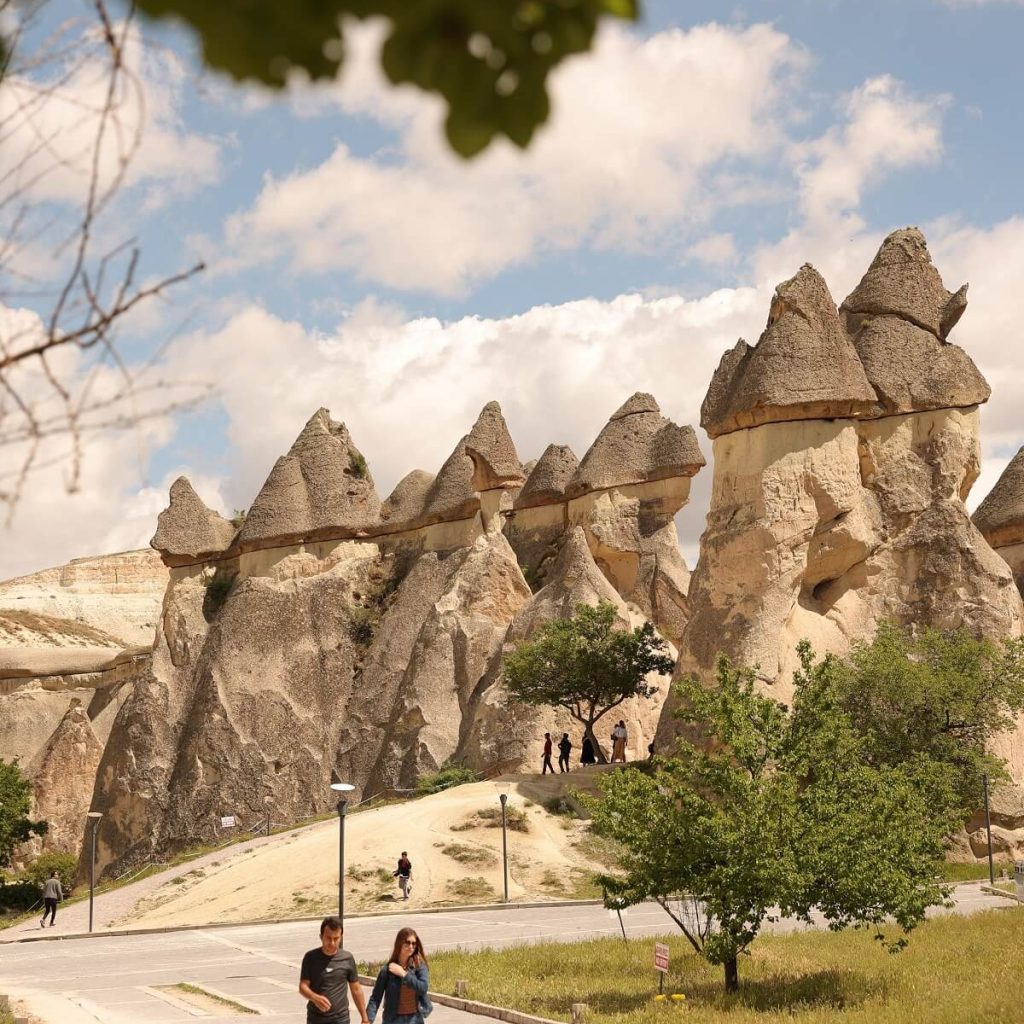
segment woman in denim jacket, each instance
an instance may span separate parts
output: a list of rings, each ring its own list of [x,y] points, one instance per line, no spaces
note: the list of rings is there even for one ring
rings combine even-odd
[[[433,1008],[428,996],[429,976],[426,957],[418,936],[414,929],[406,927],[399,930],[390,959],[379,971],[367,1009],[367,1016],[370,1022],[374,1021],[383,1000],[383,1024],[423,1024],[423,1019],[431,1013]]]

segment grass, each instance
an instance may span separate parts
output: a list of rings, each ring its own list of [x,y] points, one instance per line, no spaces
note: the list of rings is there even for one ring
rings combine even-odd
[[[474,847],[459,843],[441,844],[441,852],[447,856],[463,864],[482,865],[488,865],[496,862],[497,856],[494,852],[486,848]]]
[[[479,953],[437,952],[431,956],[431,983],[438,992],[453,993],[456,978],[468,979],[470,998],[557,1020],[569,1020],[572,1002],[589,1004],[588,1024],[650,1024],[688,1020],[708,1024],[966,1024],[990,1020],[1019,1020],[1024,1000],[1024,976],[1006,959],[1024,941],[1024,911],[1011,909],[982,912],[967,918],[948,916],[924,923],[912,934],[906,951],[889,955],[868,933],[811,931],[787,936],[766,936],[754,942],[751,955],[740,957],[740,992],[728,997],[723,990],[722,969],[699,958],[678,931],[667,938],[671,953],[665,991],[686,994],[683,1004],[654,1003],[653,940],[603,939],[566,945],[547,943]]]
[[[161,986],[166,991],[177,991],[188,995],[195,996],[224,1008],[230,1009],[234,1014],[241,1014],[258,1015],[256,1010],[228,998],[210,992],[202,987],[187,983],[178,983],[171,986]]]
[[[941,873],[944,880],[956,883],[978,880],[988,881],[989,875],[988,864],[987,860],[977,863],[963,863],[943,862]],[[1012,874],[1013,862],[1001,862],[997,860],[994,865],[997,880],[1001,868],[1008,868]]]
[[[450,893],[458,899],[472,903],[483,903],[495,901],[497,895],[493,887],[482,877],[464,877],[451,882],[448,887]]]
[[[506,822],[508,830],[526,833],[530,831],[528,819],[525,812],[516,807],[506,805]],[[501,808],[495,808],[487,807],[476,812],[474,816],[479,823],[487,827],[501,828]]]

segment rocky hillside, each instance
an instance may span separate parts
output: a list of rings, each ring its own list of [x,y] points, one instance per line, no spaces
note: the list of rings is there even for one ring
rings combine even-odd
[[[452,757],[483,771],[538,761],[542,733],[571,727],[556,715],[505,709],[500,664],[506,645],[530,634],[549,618],[571,614],[577,602],[613,601],[624,625],[650,619],[667,637],[680,637],[686,622],[688,571],[680,556],[672,517],[688,499],[690,478],[704,465],[693,430],[667,421],[650,395],[634,395],[617,411],[582,459],[555,445],[526,473],[497,403],[488,404],[435,476],[416,469],[381,501],[368,465],[345,426],[321,409],[313,415],[287,453],[277,460],[239,530],[206,507],[186,479],[176,481],[152,542],[171,570],[148,677],[137,681],[114,725],[97,777],[94,806],[104,812],[98,839],[103,865],[139,860],[207,837],[220,814],[258,815],[267,797],[285,821],[330,809],[334,778],[354,783],[357,797],[413,783]],[[658,721],[659,699],[616,709],[630,723],[634,749],[643,750]]]

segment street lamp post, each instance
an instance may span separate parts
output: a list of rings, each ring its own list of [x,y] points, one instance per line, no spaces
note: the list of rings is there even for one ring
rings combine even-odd
[[[983,786],[985,813],[985,819],[987,838],[987,844],[990,884],[994,887],[994,870],[991,829],[989,799],[988,774],[983,774]]]
[[[354,785],[347,783],[332,783],[330,788],[338,794],[337,808],[339,816],[339,888],[338,892],[339,912],[339,918],[344,924],[344,888],[345,866],[345,823],[348,798],[347,794],[355,789]]]
[[[266,810],[266,822],[265,829],[266,837],[269,838],[271,830],[271,808],[272,798],[269,794],[264,797],[264,802]]]
[[[92,822],[91,847],[90,876],[89,911],[89,922],[88,930],[91,934],[93,930],[93,920],[96,850],[96,837],[99,821],[102,817],[102,812],[91,811],[86,815]]]
[[[507,839],[507,825],[506,808],[510,784],[501,782],[494,783],[498,791],[501,808],[503,869],[503,880],[504,902],[509,903],[509,885]]]

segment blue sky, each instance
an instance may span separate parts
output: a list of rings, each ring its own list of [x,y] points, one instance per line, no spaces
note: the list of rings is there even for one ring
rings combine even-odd
[[[853,287],[886,232],[908,223],[923,227],[948,288],[971,281],[971,305],[953,339],[970,351],[995,390],[983,417],[983,471],[971,504],[982,497],[1024,438],[1017,413],[1024,377],[1016,365],[1017,295],[1024,280],[1024,216],[1020,200],[1023,4],[993,0],[783,0],[735,5],[648,0],[640,26],[605,30],[594,53],[567,63],[552,80],[555,114],[526,155],[501,144],[467,166],[448,154],[440,140],[440,108],[433,98],[384,86],[372,60],[375,27],[356,33],[342,81],[278,96],[228,83],[199,69],[188,36],[171,26],[144,24],[131,49],[146,113],[129,104],[124,119],[142,130],[128,182],[103,221],[103,244],[137,238],[145,277],[171,274],[201,257],[208,270],[127,323],[120,345],[131,362],[161,350],[159,376],[211,388],[211,397],[196,410],[151,418],[138,431],[99,437],[88,449],[79,492],[68,496],[60,460],[35,475],[0,549],[0,577],[84,555],[146,543],[172,477],[186,471],[210,505],[245,507],[309,415],[321,404],[350,425],[384,495],[408,469],[436,470],[486,400],[499,399],[525,461],[556,440],[582,454],[611,412],[634,390],[652,390],[667,416],[697,425],[700,401],[720,353],[741,335],[753,342],[763,327],[773,286],[810,260],[824,273],[838,302]],[[72,167],[47,181],[38,202],[53,217],[68,216],[82,181]],[[680,521],[681,543],[692,564],[708,498],[710,466]],[[82,130],[82,112],[57,97],[47,117],[58,141]],[[26,322],[47,304],[5,281],[7,315]],[[51,4],[50,23],[81,14],[85,6],[66,0]],[[44,279],[55,263],[49,250],[25,255]]]

